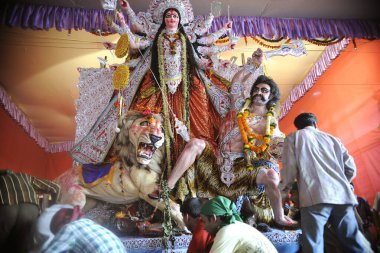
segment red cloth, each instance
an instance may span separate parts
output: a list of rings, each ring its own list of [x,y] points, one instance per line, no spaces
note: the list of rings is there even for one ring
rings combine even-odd
[[[199,218],[195,227],[195,229],[193,233],[192,239],[189,245],[187,253],[208,253],[210,250],[212,246],[214,238],[204,229],[204,224],[201,218]]]

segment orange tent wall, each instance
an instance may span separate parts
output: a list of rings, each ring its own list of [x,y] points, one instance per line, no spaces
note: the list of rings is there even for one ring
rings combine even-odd
[[[42,178],[51,179],[55,178],[71,167],[72,163],[72,159],[67,152],[53,153],[48,153],[37,144],[35,140],[31,138],[17,122],[12,118],[9,115],[5,110],[3,106],[0,106],[0,141],[1,145],[0,152],[0,169],[11,169],[18,172],[23,172]]]
[[[322,130],[340,138],[355,160],[357,167],[357,176],[354,181],[356,194],[365,198],[372,204],[376,194],[380,189],[380,73],[380,40],[372,41],[358,40],[356,50],[351,42],[333,62],[326,72],[319,78],[314,86],[299,100],[293,106],[290,111],[280,122],[280,128],[286,134],[296,130],[293,124],[294,117],[303,112],[312,112],[318,117],[318,127]]]

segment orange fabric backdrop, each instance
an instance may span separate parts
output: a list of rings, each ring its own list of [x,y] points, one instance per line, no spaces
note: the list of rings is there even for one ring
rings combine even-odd
[[[41,178],[54,179],[72,166],[72,160],[67,152],[53,153],[48,153],[37,144],[24,130],[5,110],[3,106],[0,106],[0,141],[1,145],[0,150],[0,169],[6,169],[6,168],[27,173]]]
[[[314,86],[299,100],[293,106],[291,110],[280,122],[280,128],[287,134],[295,130],[293,123],[294,118],[301,112],[313,112],[318,118],[318,127],[322,130],[340,138],[355,160],[357,167],[357,176],[354,182],[356,194],[365,198],[372,204],[376,193],[380,191],[380,76],[380,40],[372,41],[357,40],[358,49],[354,49],[352,42],[347,47],[318,80]]]

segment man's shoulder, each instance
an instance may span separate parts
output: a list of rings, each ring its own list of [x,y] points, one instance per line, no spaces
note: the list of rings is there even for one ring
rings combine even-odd
[[[339,143],[341,142],[340,139],[329,133],[323,131],[319,129],[315,129],[315,133],[319,135],[323,136],[332,140],[336,142],[340,142]]]
[[[299,133],[298,132],[300,131],[296,131],[292,132],[287,135],[286,134],[285,141],[285,142],[290,143],[294,142],[294,140]]]
[[[234,223],[227,225],[221,229],[225,228],[224,229],[228,231],[234,230],[232,231],[240,231],[237,233],[240,233],[247,230],[253,230],[255,229],[251,226],[243,222],[237,221],[234,222]]]
[[[79,229],[77,230],[84,229],[89,229],[91,227],[96,227],[101,225],[98,225],[93,221],[87,218],[82,218],[71,222],[67,224],[69,229]]]

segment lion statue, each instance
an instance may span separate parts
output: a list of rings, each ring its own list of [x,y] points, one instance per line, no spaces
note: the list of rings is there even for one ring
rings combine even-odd
[[[164,202],[151,199],[147,195],[156,189],[162,172],[161,165],[164,155],[164,136],[161,116],[157,114],[152,114],[146,115],[139,112],[129,112],[121,121],[118,126],[120,130],[115,139],[114,143],[105,160],[104,164],[85,164],[77,166],[57,179],[62,186],[63,190],[62,202],[66,203],[77,204],[84,206],[82,193],[95,199],[115,204],[131,204],[139,199],[143,199],[151,205],[163,211],[164,209]],[[179,210],[179,205],[171,201],[171,216],[180,229],[185,229],[181,212]]]

